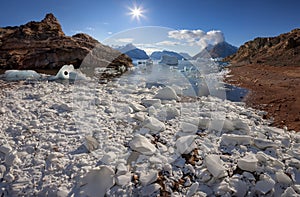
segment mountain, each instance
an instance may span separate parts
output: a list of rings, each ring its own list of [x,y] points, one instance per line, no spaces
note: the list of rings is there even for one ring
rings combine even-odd
[[[226,42],[222,42],[215,45],[213,45],[209,44],[206,48],[199,53],[194,56],[193,59],[202,58],[224,58],[235,53],[236,53],[237,49],[238,48]]]
[[[144,50],[142,50],[136,47],[132,44],[128,44],[122,47],[114,48],[125,54],[129,56],[130,58],[135,59],[149,59],[149,57]]]
[[[179,60],[181,60],[185,58],[181,55],[175,52],[171,51],[167,51],[163,50],[164,51],[157,51],[153,52],[150,56],[151,59],[155,60],[159,60],[161,59],[163,55],[171,56],[175,57]]]
[[[187,53],[182,52],[178,54],[182,56],[187,60],[192,59],[192,57]]]
[[[262,64],[278,66],[291,65],[300,65],[300,29],[295,29],[290,32],[279,35],[275,37],[258,37],[251,41],[249,41],[244,44],[238,49],[237,53],[230,56],[224,59],[224,61],[228,61],[234,64],[251,64],[253,63],[258,64]]]
[[[53,14],[47,14],[43,20],[39,22],[35,22],[33,21],[21,26],[0,28],[0,69],[59,69],[66,64],[73,64],[75,68],[79,67],[84,59],[88,56],[91,64],[104,67],[117,68],[123,65],[126,67],[132,66],[132,60],[126,55],[120,53],[120,52],[102,44],[87,34],[77,34],[73,36],[66,36],[62,30],[60,23]]]

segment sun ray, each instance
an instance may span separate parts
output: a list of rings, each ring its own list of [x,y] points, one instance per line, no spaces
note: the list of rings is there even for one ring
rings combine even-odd
[[[141,16],[142,17],[146,17],[142,14],[146,11],[141,7],[139,7],[135,5],[133,8],[129,8],[130,12],[127,14],[131,15],[132,20],[137,19],[135,20],[140,21]]]

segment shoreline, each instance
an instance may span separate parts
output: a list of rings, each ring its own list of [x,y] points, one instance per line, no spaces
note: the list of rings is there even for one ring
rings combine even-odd
[[[270,119],[274,118],[274,123],[271,125],[282,128],[285,126],[290,130],[300,131],[300,66],[276,66],[253,64],[235,66],[234,64],[228,67],[229,71],[228,75],[225,79],[226,83],[249,89],[250,90],[244,100],[248,106],[265,111],[268,113],[264,118]]]

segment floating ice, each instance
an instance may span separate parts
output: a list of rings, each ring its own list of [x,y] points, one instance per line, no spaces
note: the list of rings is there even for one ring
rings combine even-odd
[[[219,155],[215,155],[211,154],[212,155],[207,155],[205,158],[205,164],[210,173],[216,178],[221,178],[228,175],[222,161],[221,160]]]
[[[151,155],[155,153],[156,149],[156,147],[145,137],[141,135],[137,134],[138,135],[135,135],[131,142],[130,141],[129,145],[131,149],[141,153],[145,155]]]
[[[41,75],[36,72],[37,71],[29,70],[7,70],[4,75],[4,79],[8,81],[13,81],[26,80],[30,79],[31,80],[35,80],[41,78]]]

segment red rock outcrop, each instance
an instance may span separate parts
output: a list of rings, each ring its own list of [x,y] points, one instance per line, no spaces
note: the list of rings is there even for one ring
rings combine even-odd
[[[279,66],[283,66],[288,65],[293,66],[297,65],[298,67],[300,64],[300,29],[295,29],[288,33],[285,33],[275,37],[261,38],[256,38],[252,41],[247,42],[238,49],[237,53],[234,54],[224,59],[224,61],[229,61],[234,65],[257,64],[261,64]]]
[[[16,27],[10,27],[0,28],[0,69],[58,69],[67,64],[73,64],[77,69],[88,54],[92,54],[93,61],[97,66],[118,68],[121,66],[125,66],[125,68],[132,66],[132,60],[126,55],[122,54],[118,51],[111,48],[100,43],[87,34],[77,34],[71,37],[64,34],[60,24],[53,14],[47,14],[43,20],[39,22],[32,22]]]

